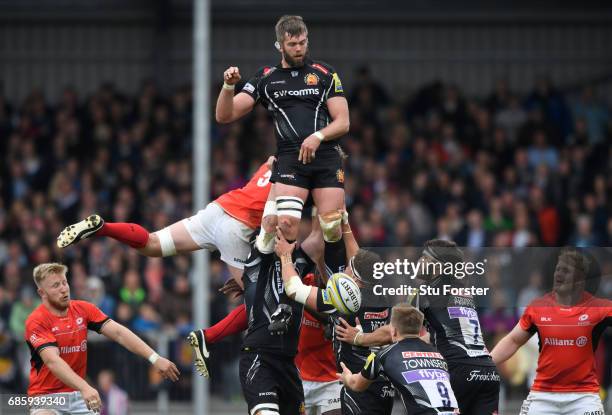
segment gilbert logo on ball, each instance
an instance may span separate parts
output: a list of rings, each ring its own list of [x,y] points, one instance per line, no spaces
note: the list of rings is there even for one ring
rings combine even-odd
[[[358,311],[361,305],[361,294],[359,288],[353,279],[346,274],[342,273],[334,273],[328,280],[326,288],[327,295],[332,305],[341,313],[346,315],[354,313]]]

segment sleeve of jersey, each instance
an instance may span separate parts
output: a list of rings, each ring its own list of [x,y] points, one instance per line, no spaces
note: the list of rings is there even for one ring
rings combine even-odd
[[[530,333],[534,334],[536,331],[536,327],[533,323],[533,309],[530,305],[529,307],[527,307],[520,319],[519,322],[520,327],[524,330],[529,332]]]
[[[330,66],[328,68],[330,71],[331,79],[330,81],[331,83],[327,98],[338,97],[338,96],[343,97],[345,96],[342,83],[340,78],[338,74],[334,68]]]
[[[336,311],[335,307],[333,306],[328,294],[326,288],[319,288],[317,292],[317,310],[318,312],[330,314]]]
[[[343,271],[346,267],[346,250],[344,242],[341,238],[338,242],[324,242],[324,260],[326,271],[332,274],[337,273]]]
[[[265,72],[266,68],[260,68],[245,84],[240,92],[245,93],[252,97],[256,102],[259,99],[258,86],[260,80]]]
[[[371,353],[368,357],[364,366],[361,372],[362,376],[369,380],[375,380],[379,376],[382,366],[380,360],[375,353]]]
[[[111,319],[97,307],[91,303],[83,302],[87,313],[87,320],[88,318],[87,326],[88,330],[91,330],[99,333],[106,322]]]
[[[31,320],[27,322],[25,329],[25,336],[26,342],[30,344],[32,348],[38,353],[45,348],[51,346],[58,347],[57,341],[55,336],[49,328],[45,326],[45,324],[37,320]]]

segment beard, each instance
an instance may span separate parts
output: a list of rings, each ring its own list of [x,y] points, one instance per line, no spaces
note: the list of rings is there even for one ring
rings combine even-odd
[[[70,301],[70,297],[65,301],[61,299],[57,300],[52,300],[54,299],[48,298],[48,300],[49,304],[54,308],[62,311],[68,308]]]
[[[283,58],[287,64],[291,67],[295,68],[304,66],[305,61],[308,55],[308,50],[297,60],[292,57],[287,53],[283,50],[282,54]]]

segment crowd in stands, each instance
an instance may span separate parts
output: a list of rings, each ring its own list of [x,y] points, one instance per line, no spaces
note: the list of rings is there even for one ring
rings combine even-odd
[[[418,246],[432,237],[446,238],[468,247],[513,247],[573,245],[583,247],[612,245],[612,118],[592,85],[566,94],[545,78],[538,79],[530,93],[517,94],[507,82],[500,80],[487,97],[466,97],[460,86],[436,81],[409,93],[405,102],[397,102],[365,67],[359,71],[353,88],[347,88],[351,115],[350,133],[340,141],[347,155],[345,167],[346,201],[355,233],[362,246]],[[106,83],[89,96],[67,87],[60,97],[49,97],[35,89],[22,103],[0,98],[0,389],[23,391],[29,355],[22,337],[27,314],[40,303],[30,274],[35,263],[59,260],[67,264],[73,297],[94,301],[106,314],[146,336],[168,328],[176,339],[169,350],[183,373],[191,373],[191,356],[182,339],[191,329],[190,257],[146,258],[108,238],[93,238],[61,251],[54,241],[64,226],[95,212],[109,221],[140,223],[152,232],[192,214],[192,94],[188,86],[164,95],[153,82],[144,82],[138,94],[131,96]],[[211,199],[242,184],[275,149],[274,128],[265,107],[259,107],[243,121],[227,125],[212,125],[211,172]],[[536,273],[526,276],[524,291],[499,290],[483,314],[483,325],[491,336],[509,331],[517,320],[516,309],[507,305],[526,302],[541,292],[541,277]],[[216,322],[237,304],[216,292],[229,276],[219,259],[211,260],[211,319]],[[238,375],[231,364],[240,347],[237,337],[215,349],[212,372],[225,379]],[[174,392],[189,391],[190,376],[184,376]],[[119,385],[126,378],[125,367],[114,365]],[[160,382],[144,371],[142,375],[151,386]],[[217,392],[231,395],[231,389],[220,387]]]

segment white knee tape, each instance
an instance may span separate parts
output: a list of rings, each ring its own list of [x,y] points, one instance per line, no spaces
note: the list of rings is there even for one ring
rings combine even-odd
[[[284,215],[294,217],[298,219],[301,219],[302,212],[304,203],[301,199],[297,197],[287,196],[280,196],[275,199],[276,203],[276,211],[278,216]]]
[[[338,214],[326,215],[325,220],[322,215],[318,215],[320,225],[323,232],[323,237],[326,242],[336,242],[341,239],[342,235],[341,226],[342,220],[342,216],[339,212]]]
[[[277,211],[276,202],[271,200],[270,201],[266,201],[262,217],[271,216],[277,215]]]
[[[177,251],[169,228],[167,227],[159,231],[155,232],[159,238],[161,251],[163,257],[176,255]]]
[[[275,243],[275,233],[268,233],[261,227],[255,243],[257,249],[263,254],[269,254],[274,251]]]

